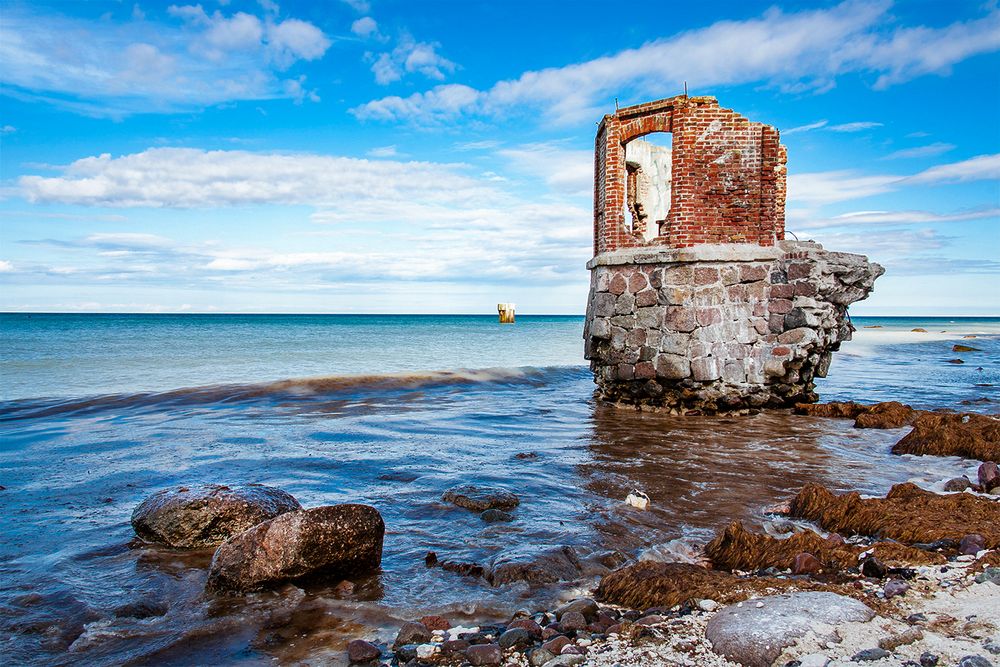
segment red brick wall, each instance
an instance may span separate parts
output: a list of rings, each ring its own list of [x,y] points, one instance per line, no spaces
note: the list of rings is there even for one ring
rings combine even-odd
[[[713,97],[678,97],[624,108],[604,117],[597,134],[595,148],[594,254],[619,248],[649,245],[684,247],[708,243],[747,243],[770,245],[784,238],[785,173],[786,152],[775,128],[751,121],[730,110],[721,108]],[[671,208],[661,235],[647,244],[640,236],[632,234],[625,212],[625,143],[652,132],[671,132],[673,136]]]

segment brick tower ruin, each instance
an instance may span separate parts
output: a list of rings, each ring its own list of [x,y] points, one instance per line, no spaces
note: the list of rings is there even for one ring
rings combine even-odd
[[[681,96],[624,108],[602,118],[595,144],[594,257],[588,264],[592,279],[584,333],[586,358],[590,360],[600,397],[614,402],[699,413],[736,412],[815,401],[813,378],[825,376],[832,354],[853,330],[846,312],[849,304],[867,297],[884,268],[859,255],[830,252],[813,242],[784,241],[786,154],[777,130],[720,107],[715,98]],[[666,149],[641,138],[658,131],[672,134],[672,149]]]

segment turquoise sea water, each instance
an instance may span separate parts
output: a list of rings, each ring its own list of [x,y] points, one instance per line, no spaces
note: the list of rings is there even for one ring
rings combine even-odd
[[[781,411],[740,418],[681,418],[609,408],[594,401],[591,376],[582,356],[582,317],[519,317],[515,325],[499,325],[493,316],[3,315],[0,321],[0,662],[7,664],[340,664],[345,640],[360,636],[385,640],[399,621],[439,611],[469,622],[505,616],[518,607],[548,604],[562,589],[492,588],[483,582],[424,567],[424,555],[485,564],[497,556],[571,545],[585,562],[609,551],[653,557],[707,537],[734,518],[761,523],[761,510],[812,480],[837,488],[879,493],[907,478],[926,485],[974,469],[974,463],[953,458],[895,457],[888,452],[903,431],[855,430],[845,421],[797,417]],[[383,569],[345,597],[320,584],[246,596],[209,595],[203,589],[210,552],[182,552],[136,542],[128,521],[134,505],[159,488],[201,482],[260,482],[285,488],[307,506],[351,501],[371,503],[385,516],[387,530]],[[997,411],[1000,380],[1000,318],[856,318],[857,339],[844,345],[818,389],[824,400],[900,400],[923,406]],[[506,486],[522,496],[514,523],[486,525],[474,514],[438,502],[445,488],[466,482]],[[634,512],[621,501],[634,488],[652,497],[650,512]],[[956,342],[979,348],[974,353],[953,353]]]

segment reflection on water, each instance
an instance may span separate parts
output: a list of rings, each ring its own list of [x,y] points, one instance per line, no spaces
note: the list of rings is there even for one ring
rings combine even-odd
[[[903,431],[854,430],[848,422],[769,413],[746,418],[682,418],[595,405],[590,374],[579,366],[456,377],[433,374],[400,381],[296,383],[74,400],[17,401],[1,404],[0,499],[0,649],[7,664],[267,664],[308,660],[338,665],[346,641],[357,636],[389,640],[394,624],[427,613],[446,613],[456,621],[498,618],[517,608],[548,604],[560,589],[492,588],[480,581],[424,565],[425,552],[435,551],[441,559],[481,563],[512,550],[571,544],[583,558],[616,550],[633,555],[679,537],[701,542],[733,518],[759,522],[762,509],[813,480],[841,489],[883,492],[893,483],[913,478],[930,482],[975,468],[969,461],[890,456],[889,449]],[[128,521],[133,507],[157,488],[201,482],[260,482],[287,489],[306,506],[352,501],[375,505],[388,527],[382,571],[357,582],[353,594],[339,594],[329,582],[241,596],[208,595],[202,592],[211,551],[181,552],[136,542]],[[827,394],[864,399],[873,391],[901,400],[923,399],[932,390],[911,380],[942,372],[928,364],[948,351],[910,346],[910,365],[877,359],[840,359],[842,374],[828,381]],[[512,487],[523,499],[513,523],[486,525],[476,515],[438,502],[445,488],[468,481]],[[954,407],[989,390],[964,381],[938,381],[937,403]],[[647,492],[653,501],[649,512],[638,512],[622,502],[632,488]],[[995,373],[996,340],[979,339],[987,353],[984,374]]]

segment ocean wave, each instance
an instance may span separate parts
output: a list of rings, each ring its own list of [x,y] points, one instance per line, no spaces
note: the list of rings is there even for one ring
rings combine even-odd
[[[536,367],[465,369],[379,374],[310,377],[249,384],[224,384],[183,388],[160,392],[142,392],[127,394],[113,394],[63,399],[54,398],[20,399],[0,402],[0,422],[24,420],[56,416],[85,415],[117,410],[248,403],[277,400],[287,402],[358,398],[443,388],[480,385],[543,385],[563,379],[574,379],[590,375],[585,365]]]

